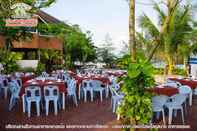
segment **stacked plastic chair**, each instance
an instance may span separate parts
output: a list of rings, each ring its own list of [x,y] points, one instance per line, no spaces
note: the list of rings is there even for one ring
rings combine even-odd
[[[67,91],[68,95],[69,96],[73,97],[73,99],[75,103],[76,106],[78,106],[77,100],[76,89],[76,81],[73,79],[71,79],[68,85]]]
[[[13,107],[14,107],[16,103],[19,98],[19,94],[21,87],[19,86],[15,80],[11,80],[13,81],[9,82],[9,89],[11,93],[11,95],[9,105],[9,111],[11,111]]]
[[[102,87],[103,83],[101,81],[97,80],[92,80],[93,86],[93,94],[95,91],[95,93],[99,92],[100,94],[100,100],[102,103],[103,99],[103,92],[105,91],[105,87]],[[94,95],[93,96],[94,98]]]
[[[21,78],[16,78],[15,80],[20,88],[21,87],[22,87],[23,84]]]
[[[4,98],[7,99],[7,97],[9,89],[9,87],[8,83],[9,85],[8,80],[7,78],[3,78],[1,86],[1,88],[3,91]]]
[[[42,72],[41,77],[48,77],[50,75],[46,72]]]
[[[87,93],[90,92],[91,97],[91,101],[93,101],[93,85],[92,80],[84,80],[82,83],[82,87],[84,94],[84,102],[88,101],[87,100]]]
[[[47,86],[45,86],[44,89],[44,94],[45,106],[46,114],[48,117],[49,107],[49,102],[52,101],[54,105],[55,115],[57,115],[58,111],[58,106],[59,92],[59,88],[57,86],[49,85]]]
[[[40,109],[41,95],[41,91],[40,87],[36,86],[28,86],[30,87],[26,87],[25,90],[25,101],[26,105],[25,109],[27,109],[28,113],[28,117],[32,116],[31,115],[31,104],[35,102],[36,104],[37,116],[40,116]]]

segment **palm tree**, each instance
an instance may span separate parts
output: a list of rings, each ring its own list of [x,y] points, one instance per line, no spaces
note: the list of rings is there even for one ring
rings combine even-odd
[[[154,25],[154,24],[149,17],[145,14],[140,18],[140,24],[143,29],[147,32],[150,40],[151,38],[151,44],[155,46],[150,54],[149,59],[150,61],[152,58],[154,53],[158,51],[158,47],[163,50],[165,60],[168,66],[168,74],[171,74],[174,68],[175,62],[175,55],[176,55],[178,51],[178,46],[179,48],[184,44],[189,45],[191,44],[192,36],[195,32],[191,25],[191,17],[190,6],[180,7],[179,5],[180,1],[178,0],[173,1],[167,0],[167,9],[168,9],[167,13],[160,8],[158,4],[155,3],[155,5],[154,9],[156,10],[159,15],[159,23],[158,25]]]
[[[130,47],[131,61],[134,62],[135,62],[136,58],[136,49],[135,34],[135,0],[129,0],[129,14],[130,12],[129,19],[129,43]]]

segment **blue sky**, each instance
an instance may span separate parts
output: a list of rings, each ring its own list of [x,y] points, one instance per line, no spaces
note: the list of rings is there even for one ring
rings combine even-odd
[[[93,42],[94,40],[96,46],[98,46],[102,44],[105,38],[106,34],[109,34],[113,41],[116,53],[120,51],[121,47],[122,46],[121,41],[128,41],[128,18],[129,12],[128,3],[124,0],[57,0],[57,2],[50,7],[43,10],[63,21],[67,21],[69,23],[74,24],[78,24],[84,31],[87,30],[91,31],[93,34]],[[136,20],[142,13],[146,13],[149,16],[156,22],[157,20],[156,14],[154,12],[152,8],[152,6],[138,4],[137,2],[136,7]],[[151,0],[140,0],[140,2],[147,3],[151,3]]]

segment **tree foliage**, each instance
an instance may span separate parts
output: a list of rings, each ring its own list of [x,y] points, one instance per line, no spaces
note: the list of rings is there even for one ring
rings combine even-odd
[[[92,37],[91,33],[88,31],[85,33],[83,33],[78,25],[70,25],[63,23],[59,23],[61,24],[40,24],[38,30],[42,33],[56,36],[63,41],[63,57],[65,61],[65,65],[69,68],[73,67],[74,63],[74,62],[78,61],[79,62],[87,62],[96,59],[96,49],[93,44],[92,40],[91,36]]]
[[[154,46],[155,45],[159,45],[160,48],[157,48],[156,53],[163,57],[164,56],[166,63],[168,66],[168,73],[171,74],[174,68],[175,62],[177,56],[180,55],[184,56],[186,60],[190,54],[195,50],[196,41],[194,37],[196,35],[196,31],[194,23],[192,19],[192,9],[190,5],[187,5],[181,6],[179,2],[175,7],[175,5],[167,6],[168,12],[165,12],[167,11],[161,9],[158,4],[155,3],[155,7],[154,8],[157,13],[159,18],[159,22],[156,26],[153,21],[145,14],[144,15],[140,17],[140,26],[144,31],[146,33],[146,37],[145,37],[139,33],[138,32],[139,43],[143,44],[146,48],[144,48],[146,52],[150,52],[148,47]],[[165,24],[165,30],[160,30],[160,28],[164,27]],[[168,22],[166,24],[166,20],[169,18]],[[172,8],[173,6],[173,10],[172,12]]]
[[[111,67],[113,62],[116,58],[115,54],[113,53],[114,49],[112,40],[110,36],[109,35],[108,33],[105,37],[104,43],[100,46],[102,47],[97,48],[97,51],[98,61],[101,62],[105,63],[108,67]]]
[[[7,52],[6,50],[2,49],[0,50],[0,54],[1,58],[0,56],[0,61],[3,66],[4,70],[3,69],[3,73],[8,74],[13,73],[13,72],[18,70],[19,68],[19,64],[18,66],[17,61],[22,59],[22,54],[14,52]]]

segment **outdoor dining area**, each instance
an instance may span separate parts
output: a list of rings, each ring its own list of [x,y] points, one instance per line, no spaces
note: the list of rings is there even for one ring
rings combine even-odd
[[[62,70],[53,71],[51,74],[44,72],[39,76],[36,76],[34,73],[30,72],[29,73],[17,72],[13,74],[7,75],[1,75],[0,79],[1,87],[1,93],[3,98],[9,100],[8,106],[8,110],[11,112],[14,108],[18,108],[17,101],[22,100],[22,107],[23,113],[27,113],[29,117],[33,117],[31,110],[32,107],[35,102],[36,106],[36,112],[38,117],[42,113],[49,114],[49,103],[53,101],[53,105],[55,115],[58,115],[58,110],[65,110],[65,101],[66,97],[71,97],[73,102],[77,107],[80,100],[85,102],[89,101],[93,102],[96,98],[98,93],[101,103],[104,99],[109,97],[110,88],[112,88],[112,82],[115,82],[115,78],[125,75],[125,71],[111,71],[109,72],[100,70],[98,71],[82,70],[84,71],[77,71],[78,73],[71,71]],[[113,109],[115,111],[115,104]],[[90,99],[88,98],[90,93]]]
[[[41,117],[51,115],[54,117],[58,117],[58,113],[66,110],[69,106],[72,108],[81,108],[79,103],[83,103],[83,105],[87,105],[96,101],[100,103],[106,103],[106,101],[110,100],[110,102],[107,102],[107,107],[110,108],[111,115],[115,115],[117,120],[121,120],[119,116],[116,116],[115,114],[118,107],[121,103],[124,97],[124,93],[121,92],[121,86],[123,82],[118,80],[121,77],[127,75],[126,71],[120,70],[112,70],[90,69],[84,70],[78,70],[74,71],[66,70],[59,70],[53,71],[50,75],[46,72],[42,72],[42,74],[38,76],[32,72],[15,72],[14,74],[6,75],[1,75],[0,79],[2,100],[7,100],[7,107],[3,107],[11,113],[14,110],[18,108],[22,109],[21,112],[23,112],[23,117],[33,118],[37,117]],[[191,78],[175,77],[168,77],[164,83],[158,83],[152,88],[147,89],[147,91],[152,93],[152,106],[154,114],[151,123],[157,124],[158,122],[164,125],[173,124],[174,120],[177,116],[181,118],[182,121],[177,122],[181,125],[187,123],[187,119],[189,112],[193,105],[193,98],[197,93],[197,80]],[[73,104],[64,104],[68,101]],[[22,104],[18,104],[20,100]]]
[[[111,71],[105,70],[93,70],[89,69],[87,70],[79,70],[75,71],[65,70],[58,70],[54,71],[50,74],[43,72],[38,76],[32,72],[15,72],[14,74],[6,75],[2,74],[0,78],[1,88],[1,101],[7,101],[6,105],[6,109],[9,114],[15,110],[21,110],[23,113],[22,117],[27,117],[31,119],[47,117],[48,115],[58,118],[60,114],[66,110],[69,112],[73,112],[66,109],[73,108],[80,109],[82,105],[80,104],[87,105],[90,103],[95,103],[95,101],[105,105],[108,100],[106,107],[102,106],[105,108],[110,109],[110,115],[112,115],[114,120],[121,121],[120,115],[115,115],[118,107],[121,103],[124,97],[124,93],[121,92],[121,87],[124,81],[119,81],[118,79],[125,76],[127,73],[122,70],[115,70]],[[153,87],[146,90],[152,94],[152,104],[153,114],[152,121],[149,123],[156,124],[169,125],[177,123],[177,116],[178,118],[178,122],[180,125],[184,125],[188,122],[188,118],[191,113],[191,109],[194,107],[193,102],[197,93],[197,80],[191,78],[177,77],[168,77],[164,83],[158,83]],[[85,110],[96,110],[94,109],[89,109],[89,108]],[[70,104],[65,104],[69,101]]]
[[[197,80],[195,79],[180,77],[175,77],[177,78],[168,77],[165,82],[161,84],[158,84],[156,87],[149,90],[147,91],[153,92],[157,95],[152,97],[152,102],[153,112],[156,113],[156,118],[158,119],[161,112],[162,114],[163,125],[164,124],[166,124],[166,112],[168,112],[168,124],[173,124],[173,117],[175,117],[178,115],[177,112],[178,110],[182,111],[180,115],[182,120],[182,124],[185,124],[185,117],[187,117],[189,108],[192,108],[193,95],[195,96],[197,91],[196,86],[197,88]]]

